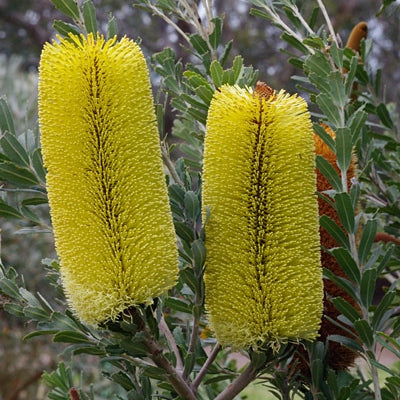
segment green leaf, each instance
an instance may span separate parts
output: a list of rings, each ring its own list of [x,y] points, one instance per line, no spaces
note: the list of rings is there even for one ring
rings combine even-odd
[[[42,308],[40,307],[28,306],[24,308],[24,316],[35,321],[48,321],[50,317],[48,312],[47,312]]]
[[[373,344],[374,340],[373,337],[373,333],[369,324],[366,320],[362,319],[361,319],[354,322],[354,327],[363,343],[369,348],[371,348]]]
[[[332,123],[336,126],[341,126],[342,123],[340,115],[338,109],[335,105],[330,94],[324,93],[320,93],[316,98],[316,102],[322,111],[331,123]]]
[[[331,301],[339,312],[345,316],[349,321],[353,323],[358,320],[360,319],[360,315],[356,309],[348,302],[343,298],[341,297],[335,297],[337,298],[332,298]]]
[[[51,0],[52,2],[58,10],[75,20],[79,20],[79,11],[77,3],[73,0]]]
[[[371,249],[376,234],[377,228],[377,220],[373,219],[372,220],[368,220],[364,227],[362,235],[359,246],[358,253],[359,260],[362,265],[364,264]]]
[[[193,47],[199,54],[200,55],[204,55],[209,52],[209,49],[207,44],[205,40],[198,34],[192,34],[189,39]]]
[[[327,178],[329,182],[332,186],[334,190],[338,192],[341,191],[341,181],[339,176],[337,172],[334,168],[323,156],[317,154],[316,159],[316,166],[319,171]]]
[[[21,185],[26,186],[38,185],[38,181],[35,175],[31,171],[26,168],[20,167],[14,164],[8,162],[0,163],[0,179],[8,182],[17,186]]]
[[[1,97],[0,100],[0,130],[3,132],[8,132],[14,135],[16,134],[14,124],[13,118],[7,102],[5,97]]]
[[[23,299],[20,293],[19,289],[17,285],[14,281],[11,280],[6,278],[2,278],[0,281],[0,292],[12,298],[12,299],[19,300],[19,301]]]
[[[307,57],[305,62],[305,66],[306,72],[313,72],[318,76],[323,79],[327,79],[326,78],[331,72],[331,66],[326,56],[320,52],[316,52],[316,53]]]
[[[356,263],[347,250],[343,248],[336,248],[331,251],[332,253],[349,279],[355,283],[360,283],[361,276],[358,267]]]
[[[53,28],[61,35],[65,37],[68,37],[70,33],[79,36],[81,32],[79,30],[76,26],[65,22],[60,20],[55,20],[53,24]]]
[[[0,198],[0,216],[5,218],[12,219],[23,219],[23,217],[21,213],[16,209],[12,207],[7,204]]]
[[[376,108],[376,110],[377,114],[381,121],[384,126],[390,129],[394,128],[393,127],[393,122],[388,111],[386,106],[384,103],[380,103]]]
[[[213,81],[216,87],[220,87],[223,83],[223,76],[224,72],[222,67],[218,61],[215,60],[211,63],[210,68],[210,74]]]
[[[360,186],[357,182],[356,184],[353,184],[350,189],[350,195],[353,208],[354,211],[356,211],[358,204],[360,193]]]
[[[360,353],[364,352],[362,347],[359,343],[352,339],[344,336],[338,335],[328,335],[328,340],[343,344],[346,347]]]
[[[348,193],[343,192],[339,193],[336,193],[334,197],[335,202],[335,206],[340,220],[345,230],[350,233],[354,233],[355,226],[354,215],[354,211],[351,199]]]
[[[191,372],[192,372],[195,365],[196,358],[196,354],[194,353],[188,353],[185,358],[184,363],[184,376],[189,376]]]
[[[341,227],[339,227],[337,223],[329,217],[323,214],[320,218],[320,224],[332,237],[338,244],[339,245],[347,249],[349,249],[349,243],[347,235],[344,232]]]
[[[341,288],[347,293],[354,299],[357,300],[357,296],[353,285],[348,279],[339,277],[337,276],[331,271],[329,269],[323,268],[323,271],[324,277],[330,280],[336,284],[337,286]]]
[[[34,168],[37,175],[42,182],[45,182],[46,178],[46,171],[43,164],[43,161],[40,148],[38,148],[33,152],[32,157],[32,162],[33,168]]]
[[[211,21],[214,25],[214,27],[213,32],[209,35],[209,39],[210,43],[213,48],[213,49],[217,49],[218,46],[220,42],[222,31],[222,19],[217,17],[217,18],[212,19]]]
[[[342,73],[339,71],[335,71],[330,73],[329,79],[329,83],[331,88],[330,92],[334,103],[337,107],[343,107],[346,105],[348,97],[344,86]]]
[[[192,306],[189,304],[177,298],[173,297],[169,297],[165,299],[165,305],[176,311],[177,311],[190,314],[192,313]]]
[[[108,39],[112,39],[113,37],[117,35],[118,31],[117,22],[115,17],[110,13],[108,18],[107,31],[107,35]]]
[[[351,132],[349,128],[338,128],[336,131],[336,149],[337,163],[342,172],[342,173],[347,172],[351,162],[352,158],[352,137]]]
[[[191,248],[195,267],[199,269],[200,270],[203,266],[205,262],[206,256],[206,248],[202,239],[196,239],[192,244]]]
[[[72,343],[90,343],[90,342],[86,335],[76,331],[62,331],[57,333],[56,333],[53,338],[54,343],[55,342]]]
[[[196,221],[200,213],[200,203],[197,194],[192,191],[188,191],[185,193],[184,202],[185,208],[187,216],[193,221]]]
[[[345,79],[345,91],[346,95],[350,98],[353,91],[353,82],[356,74],[358,62],[358,56],[353,55],[350,61],[349,70]]]
[[[313,127],[314,131],[324,142],[332,151],[335,155],[336,153],[336,148],[335,141],[320,124],[314,122]]]
[[[375,291],[376,280],[377,278],[377,274],[375,269],[369,269],[364,271],[361,278],[360,291],[361,302],[366,307],[367,311],[371,306]]]
[[[281,35],[281,37],[282,39],[295,48],[301,52],[305,54],[308,54],[309,52],[308,48],[298,39],[295,37],[285,32]]]
[[[84,22],[87,33],[93,33],[95,37],[96,37],[98,29],[97,26],[95,7],[92,1],[90,0],[86,0],[83,4],[83,14]]]
[[[238,81],[241,76],[243,72],[243,57],[239,56],[236,56],[233,62],[232,68],[234,76],[234,83],[236,83]]]
[[[335,42],[332,42],[332,43],[329,50],[332,58],[338,70],[341,70],[343,66],[343,50],[338,48]],[[342,75],[341,72],[340,75]]]
[[[2,304],[3,309],[8,313],[16,316],[20,318],[21,318],[25,317],[24,310],[24,309],[20,304],[8,303],[6,302]]]
[[[384,329],[384,325],[386,322],[396,311],[394,308],[391,308],[393,302],[396,296],[396,291],[392,290],[387,291],[382,299],[377,306],[373,314],[372,319],[372,326],[375,331]]]

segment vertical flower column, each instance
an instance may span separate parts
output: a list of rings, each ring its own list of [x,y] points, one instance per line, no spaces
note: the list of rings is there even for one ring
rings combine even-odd
[[[177,249],[162,166],[161,153],[148,71],[141,49],[130,39],[104,41],[103,37],[90,34],[87,38],[74,36],[44,46],[40,63],[39,110],[42,149],[47,175],[47,187],[57,250],[61,263],[61,272],[66,295],[71,307],[84,322],[95,324],[114,319],[127,308],[141,304],[151,304],[154,297],[161,295],[175,284],[177,273]]]
[[[215,94],[210,107],[205,141],[203,179],[203,214],[210,214],[206,224],[206,240],[207,256],[205,277],[206,289],[206,303],[211,327],[220,343],[236,349],[265,346],[279,346],[279,342],[315,339],[321,322],[323,293],[322,272],[320,265],[320,246],[318,228],[318,207],[316,195],[315,158],[312,126],[305,101],[296,95],[291,96],[283,91],[276,93],[265,84],[259,83],[255,91],[234,86],[223,86]]]

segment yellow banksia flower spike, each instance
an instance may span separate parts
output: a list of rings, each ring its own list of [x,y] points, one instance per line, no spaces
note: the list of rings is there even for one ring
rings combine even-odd
[[[206,305],[211,327],[221,345],[239,349],[269,345],[276,347],[280,342],[316,339],[322,315],[323,288],[318,227],[318,207],[316,193],[315,161],[313,131],[306,103],[302,98],[281,91],[277,93],[260,82],[255,91],[234,86],[223,86],[215,94],[209,110],[205,141],[203,175],[203,216],[209,215],[206,225],[206,239],[207,257],[205,277],[206,291]]]
[[[178,270],[176,242],[169,205],[162,164],[160,147],[148,70],[142,53],[137,44],[127,38],[106,40],[102,37],[89,34],[87,38],[74,36],[44,46],[40,63],[39,98],[39,112],[42,149],[47,175],[47,186],[57,251],[60,258],[63,283],[70,306],[84,322],[95,324],[113,320],[131,306],[151,304],[154,298],[164,293],[175,284]]]

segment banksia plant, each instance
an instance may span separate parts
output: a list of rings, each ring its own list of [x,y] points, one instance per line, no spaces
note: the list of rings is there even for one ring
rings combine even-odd
[[[323,291],[319,241],[313,133],[306,102],[296,95],[291,96],[283,91],[276,93],[265,84],[259,83],[255,91],[234,86],[223,86],[215,94],[209,110],[205,141],[203,175],[203,211],[209,217],[206,222],[206,239],[207,257],[205,277],[206,291],[206,305],[211,326],[220,344],[237,349],[278,346],[281,342],[316,339],[321,320]]]
[[[66,295],[72,308],[84,322],[94,324],[115,319],[129,307],[152,303],[154,297],[160,296],[175,284],[177,273],[177,250],[164,177],[158,133],[148,72],[143,54],[137,44],[125,37],[119,41],[89,34],[87,38],[75,36],[45,45],[40,61],[39,110],[42,148],[47,173],[47,187],[57,250],[61,263],[61,272]]]

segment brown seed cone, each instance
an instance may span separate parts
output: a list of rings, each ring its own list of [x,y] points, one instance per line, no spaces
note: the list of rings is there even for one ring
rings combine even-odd
[[[340,313],[328,298],[333,297],[341,297],[351,304],[354,308],[359,309],[357,304],[352,297],[330,280],[324,279],[324,310],[318,340],[324,343],[329,335],[335,335],[350,336],[346,331],[329,321],[327,317],[336,321]],[[352,366],[357,355],[356,353],[336,342],[329,341],[329,367],[336,371],[346,369]],[[315,148],[316,154],[321,155],[339,172],[335,155],[319,136],[315,134]],[[322,266],[330,270],[337,276],[348,278],[334,257],[322,250],[321,259]],[[319,208],[319,215],[326,215],[336,222],[341,227],[341,223],[335,209],[320,197],[318,200]],[[328,249],[339,246],[338,244],[324,228],[320,227],[321,246]],[[309,376],[309,367],[306,361],[308,357],[305,350],[299,346],[298,366],[303,374]],[[333,188],[323,174],[317,170],[317,188],[318,192],[324,192]],[[347,172],[348,185],[350,188],[351,180],[355,175],[355,164],[353,160]],[[334,137],[335,135],[331,128],[323,124],[323,126],[327,133]]]

